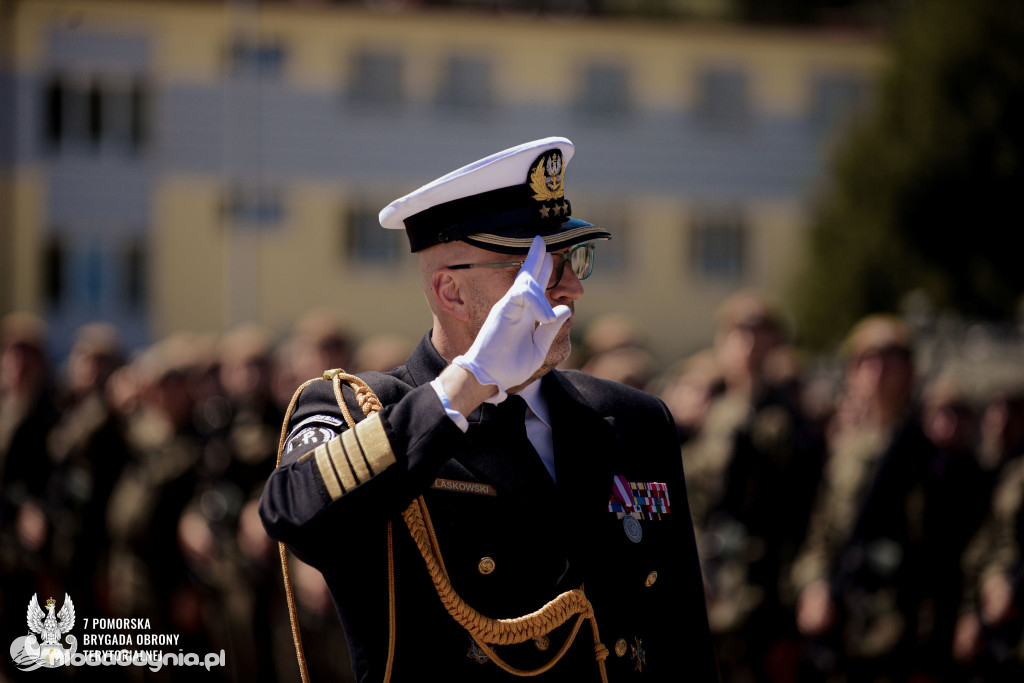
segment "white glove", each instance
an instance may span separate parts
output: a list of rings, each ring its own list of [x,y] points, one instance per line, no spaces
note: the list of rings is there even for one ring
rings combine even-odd
[[[529,379],[543,364],[554,338],[572,312],[567,305],[559,305],[553,309],[547,301],[545,289],[553,267],[553,257],[547,253],[543,238],[535,236],[526,259],[510,289],[492,308],[471,347],[464,355],[457,356],[452,362],[471,372],[482,385],[497,385],[498,393],[487,399],[487,403],[498,404],[505,400],[509,388],[517,386]]]

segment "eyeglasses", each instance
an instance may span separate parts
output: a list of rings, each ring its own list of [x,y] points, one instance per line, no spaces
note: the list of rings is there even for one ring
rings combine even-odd
[[[547,289],[552,289],[560,283],[566,264],[572,269],[578,279],[582,281],[588,278],[593,272],[595,245],[591,243],[585,243],[574,246],[567,252],[551,254],[555,260]],[[491,268],[499,268],[522,267],[525,261],[501,262],[473,264],[460,264],[447,266],[451,269]]]

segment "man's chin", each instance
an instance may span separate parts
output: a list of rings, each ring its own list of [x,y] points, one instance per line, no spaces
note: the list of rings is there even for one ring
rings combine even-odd
[[[567,323],[555,338],[541,367],[545,374],[565,362],[570,356],[572,345],[569,333],[569,327]]]
[[[543,363],[533,374],[527,381],[518,386],[509,391],[514,392],[528,385],[544,376],[568,359],[571,351],[571,341],[568,335],[568,325],[558,335],[553,342]]]

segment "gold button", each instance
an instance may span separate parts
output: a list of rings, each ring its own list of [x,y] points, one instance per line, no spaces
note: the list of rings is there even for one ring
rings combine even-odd
[[[615,653],[617,657],[622,657],[626,654],[628,647],[626,640],[621,638],[616,641],[615,646]]]
[[[495,568],[495,561],[490,557],[483,557],[478,563],[478,570],[482,575],[487,575],[493,572]]]
[[[657,580],[658,576],[656,571],[651,571],[648,575],[645,582],[645,587],[651,587]]]
[[[541,636],[533,640],[537,649],[542,652],[548,650],[550,645],[549,640],[547,636]]]

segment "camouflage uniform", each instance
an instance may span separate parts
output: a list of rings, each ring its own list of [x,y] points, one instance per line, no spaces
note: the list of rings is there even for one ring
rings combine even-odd
[[[721,365],[729,388],[711,401],[704,423],[696,435],[681,448],[707,589],[709,619],[724,678],[774,680],[786,677],[778,667],[778,653],[796,643],[795,633],[780,626],[791,623],[792,594],[779,588],[801,541],[820,470],[822,443],[789,394],[787,385],[765,372],[764,359],[781,348],[776,315],[759,297],[742,292],[724,305],[716,345],[719,357],[730,342],[722,340],[736,328],[754,342],[736,347],[754,349],[749,356],[733,355],[730,365]]]
[[[911,642],[916,626],[911,622],[921,598],[918,590],[925,497],[923,471],[932,448],[912,418],[895,430],[861,429],[844,437],[832,447],[805,545],[793,569],[794,582],[798,589],[818,580],[827,581],[838,612],[837,627],[830,637],[816,644],[817,653],[824,657],[820,668],[865,671],[867,681],[886,671],[896,672],[909,665]]]
[[[869,316],[852,329],[843,350],[848,358],[845,398],[833,421],[827,458],[805,542],[792,570],[793,585],[800,595],[797,608],[798,625],[808,636],[811,679],[842,674],[855,681],[896,680],[908,676],[913,667],[918,611],[928,592],[920,580],[925,558],[926,472],[936,450],[924,434],[911,400],[914,378],[910,334],[903,322],[889,316]]]
[[[966,609],[977,615],[981,628],[979,645],[981,650],[969,663],[967,670],[974,680],[1019,681],[1024,675],[1024,558],[1020,549],[1024,532],[1024,456],[1018,456],[1004,466],[993,496],[990,514],[985,524],[973,540],[965,559],[968,575]],[[992,584],[1009,591],[1003,598],[1006,602],[1004,609],[993,607]]]

